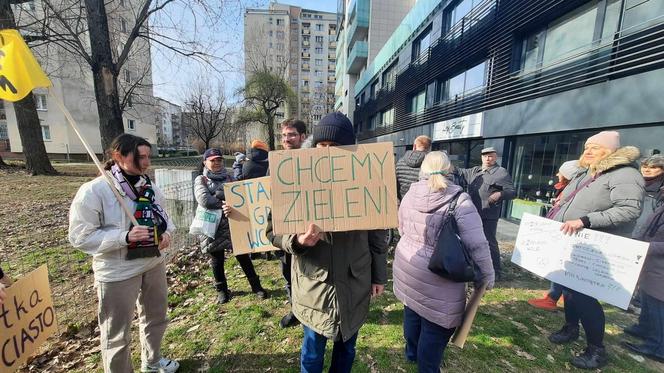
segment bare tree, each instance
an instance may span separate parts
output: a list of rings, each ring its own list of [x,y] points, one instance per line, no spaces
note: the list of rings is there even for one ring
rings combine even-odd
[[[244,112],[240,115],[245,118],[250,118],[264,125],[266,130],[270,149],[275,149],[275,120],[278,108],[285,105],[295,106],[296,95],[286,81],[280,76],[264,70],[252,73],[245,83],[245,87],[238,91],[243,96],[249,110]]]
[[[18,128],[26,161],[26,169],[33,175],[54,175],[58,173],[52,166],[48,157],[43,140],[42,132],[34,98],[32,92],[24,98],[13,103],[14,110],[16,114]],[[0,0],[0,29],[16,29],[16,23],[12,10],[10,6],[27,2],[26,0]],[[0,166],[5,164],[0,156]]]
[[[233,126],[232,113],[232,108],[227,105],[223,85],[220,83],[213,87],[210,83],[200,80],[191,86],[185,100],[185,109],[183,115],[183,127],[196,138],[205,144],[206,149],[210,148],[210,143],[227,130]]]
[[[127,74],[126,69],[138,47],[149,54],[149,44],[158,46],[174,55],[192,58],[219,69],[224,61],[196,38],[198,27],[210,27],[223,18],[222,11],[228,2],[172,0],[105,0],[41,0],[42,9],[26,13],[25,20],[19,27],[29,31],[30,40],[35,46],[54,44],[88,66],[92,74],[96,103],[99,116],[102,147],[106,149],[114,137],[125,131],[122,119],[123,109],[135,97],[134,92],[145,82],[141,77],[147,76],[149,66],[145,68],[132,79],[121,79],[127,84],[121,89],[119,80],[120,74]],[[176,15],[189,13],[194,19],[193,24],[183,24]],[[184,30],[189,27],[195,30]]]

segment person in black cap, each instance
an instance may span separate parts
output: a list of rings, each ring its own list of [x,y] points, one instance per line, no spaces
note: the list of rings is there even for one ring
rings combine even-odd
[[[500,253],[496,236],[498,220],[500,216],[502,202],[508,200],[515,198],[516,194],[512,179],[507,170],[497,164],[497,152],[495,148],[488,147],[481,150],[482,165],[473,167],[468,169],[458,168],[458,172],[464,180],[472,200],[481,216],[485,235],[489,243],[494,270],[498,281],[500,278],[500,271],[501,267],[500,258]]]
[[[303,325],[304,333],[301,355],[301,372],[322,372],[327,339],[334,341],[330,372],[350,372],[355,356],[355,346],[359,329],[367,318],[370,298],[382,294],[387,280],[387,247],[384,230],[336,232],[322,232],[315,224],[310,224],[306,232],[299,234],[273,235],[271,220],[266,232],[273,245],[292,255],[292,312]],[[355,145],[355,137],[352,124],[345,115],[336,112],[326,115],[313,129],[313,144],[318,148],[332,146]]]
[[[223,185],[234,180],[227,172],[223,164],[222,154],[219,149],[209,149],[204,153],[203,172],[194,180],[194,191],[196,200],[199,205],[207,209],[221,209],[225,199]],[[211,256],[211,265],[215,283],[215,287],[218,293],[217,301],[221,304],[227,303],[231,296],[224,270],[225,252],[232,249],[229,221],[223,216],[216,230],[214,239],[206,236],[202,236],[201,248]],[[236,257],[250,284],[252,290],[259,298],[264,299],[268,298],[268,293],[261,285],[259,277],[255,270],[249,254],[236,255]]]

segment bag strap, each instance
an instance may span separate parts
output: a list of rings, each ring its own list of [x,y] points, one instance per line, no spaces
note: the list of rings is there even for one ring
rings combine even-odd
[[[597,179],[601,174],[600,172],[590,178],[577,187],[569,196],[563,200],[559,201],[559,203],[550,210],[546,215],[547,218],[552,219],[562,207],[565,204],[571,201],[575,196],[578,193]]]
[[[449,216],[453,216],[457,203],[458,200],[460,196],[463,192],[463,190],[458,192],[453,196],[453,197],[450,203],[447,214]]]

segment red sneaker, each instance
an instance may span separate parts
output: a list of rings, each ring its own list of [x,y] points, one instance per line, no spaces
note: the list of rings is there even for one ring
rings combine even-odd
[[[557,309],[557,302],[551,298],[547,294],[544,298],[540,299],[531,299],[527,301],[530,305],[536,308],[537,308],[549,311],[556,311]]]

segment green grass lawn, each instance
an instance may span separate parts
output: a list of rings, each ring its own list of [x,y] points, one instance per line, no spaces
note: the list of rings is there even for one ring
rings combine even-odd
[[[264,287],[270,291],[270,299],[260,301],[252,292],[236,260],[231,257],[226,263],[226,270],[233,296],[229,304],[216,305],[211,273],[206,257],[190,247],[181,249],[168,267],[169,285],[170,322],[163,344],[164,355],[181,360],[181,372],[298,372],[302,327],[281,329],[277,323],[289,310],[278,261],[254,260]],[[88,257],[72,249],[66,239],[68,206],[77,188],[95,174],[91,167],[57,165],[58,170],[68,173],[58,177],[29,177],[22,173],[0,171],[0,232],[0,262],[14,274],[24,273],[42,263],[49,263],[53,291],[62,331],[69,331],[54,342],[23,371],[60,372],[101,372],[97,330],[94,321],[96,300]],[[529,298],[542,296],[549,284],[509,264],[506,252],[505,279],[485,296],[465,348],[448,347],[445,356],[446,372],[529,372],[576,371],[568,362],[573,353],[584,349],[584,339],[567,346],[552,345],[546,337],[563,324],[563,311],[551,313],[534,309],[525,302]],[[354,372],[417,372],[416,366],[406,362],[403,354],[402,321],[403,306],[392,294],[390,281],[384,295],[372,301],[369,317],[359,334]],[[628,353],[618,345],[621,340],[629,338],[622,334],[622,328],[634,322],[635,316],[606,305],[607,324],[606,342],[611,361],[603,372],[664,372],[664,366]],[[137,331],[134,325],[133,356],[136,369],[140,363]],[[512,244],[504,243],[502,247],[508,252]]]

